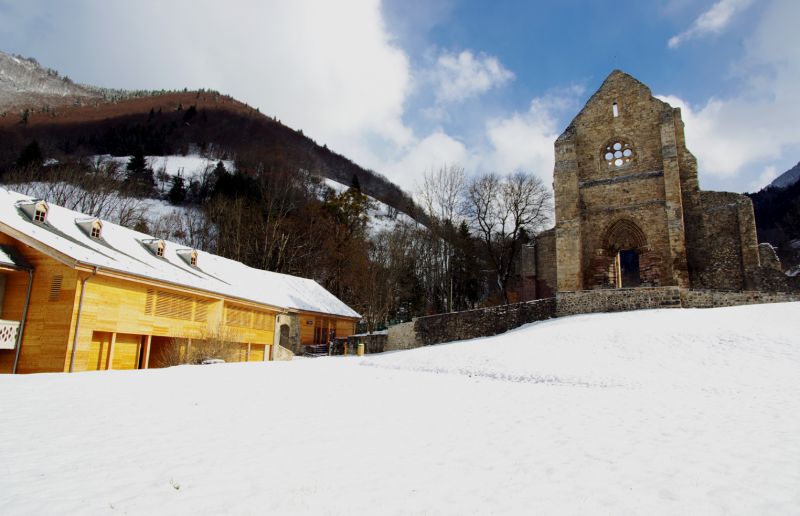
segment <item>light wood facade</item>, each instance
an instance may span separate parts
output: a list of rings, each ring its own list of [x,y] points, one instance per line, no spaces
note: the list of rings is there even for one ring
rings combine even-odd
[[[289,313],[299,318],[301,329],[301,343],[306,344],[333,328],[337,337],[353,334],[356,318],[304,312],[227,297],[160,281],[82,265],[40,245],[33,246],[0,231],[0,242],[16,249],[33,267],[31,293],[19,350],[18,373],[148,368],[162,366],[165,349],[177,347],[178,352],[185,352],[187,347],[211,335],[223,335],[234,349],[233,359],[241,361],[262,361],[271,359],[276,341],[276,315]],[[6,277],[0,319],[19,321],[23,318],[29,274],[21,271],[0,271]],[[0,350],[0,372],[11,373],[16,350]]]

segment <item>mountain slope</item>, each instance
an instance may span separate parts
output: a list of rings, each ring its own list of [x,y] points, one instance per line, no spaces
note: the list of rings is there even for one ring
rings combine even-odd
[[[800,176],[800,163],[782,175],[773,183],[759,191],[748,195],[752,200],[755,213],[759,242],[768,242],[777,248],[778,254],[785,269],[789,269],[800,264],[800,181],[796,180],[792,181],[793,174]]]
[[[425,224],[427,220],[408,194],[383,176],[359,166],[345,157],[317,144],[300,131],[290,128],[243,103],[214,91],[152,92],[127,92],[76,85],[31,61],[0,53],[0,75],[3,79],[0,92],[6,110],[0,118],[0,173],[12,167],[24,147],[36,139],[48,159],[67,160],[95,154],[130,155],[140,148],[148,155],[185,154],[195,148],[215,158],[234,159],[242,172],[260,169],[305,170],[348,186],[357,180],[363,192]]]
[[[0,51],[0,111],[19,109],[32,105],[62,105],[66,103],[92,99],[103,99],[107,90],[76,84],[66,77],[62,77],[57,71],[43,67],[34,59],[11,55]]]
[[[785,172],[772,181],[769,186],[777,188],[786,188],[794,184],[800,180],[800,161],[795,166]]]

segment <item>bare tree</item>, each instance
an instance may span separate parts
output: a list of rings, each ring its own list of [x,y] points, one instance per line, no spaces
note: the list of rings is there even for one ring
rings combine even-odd
[[[68,164],[52,170],[37,168],[14,171],[4,179],[10,188],[23,194],[44,199],[54,204],[92,216],[129,226],[142,217],[146,207],[141,199],[131,195],[123,186],[121,169],[116,162],[109,161],[104,163],[96,162],[89,165],[88,169],[76,164]]]
[[[467,210],[471,221],[483,244],[487,255],[496,273],[497,286],[502,293],[504,302],[509,303],[509,285],[513,276],[516,258],[522,241],[533,237],[548,222],[551,209],[552,193],[538,177],[520,171],[510,175],[502,177],[497,174],[485,174],[470,181],[466,195]]]
[[[443,166],[435,171],[424,173],[422,185],[419,190],[419,196],[423,207],[430,217],[434,217],[441,222],[448,221],[455,225],[463,213],[463,196],[466,183],[463,167],[457,165]]]
[[[454,252],[453,242],[455,234],[455,228],[463,217],[464,211],[464,194],[466,183],[463,166],[451,165],[442,167],[424,174],[422,184],[418,194],[422,205],[430,221],[428,238],[417,241],[423,246],[419,250],[420,270],[432,310],[438,306],[446,311],[453,311],[453,272],[451,263]]]
[[[240,336],[226,327],[220,325],[206,330],[197,338],[189,338],[185,337],[171,338],[161,349],[156,359],[159,367],[167,367],[185,364],[201,364],[206,360],[238,361],[239,354],[241,349]]]

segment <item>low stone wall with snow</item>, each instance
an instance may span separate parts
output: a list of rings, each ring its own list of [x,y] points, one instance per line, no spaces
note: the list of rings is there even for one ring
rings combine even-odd
[[[663,308],[681,308],[681,289],[677,287],[650,287],[648,288],[612,289],[591,290],[574,292],[561,292],[556,295],[557,305],[556,316],[560,317],[587,313],[610,312]]]
[[[410,349],[428,345],[500,334],[528,323],[559,317],[589,313],[613,312],[665,308],[707,308],[765,303],[800,301],[800,293],[763,292],[753,291],[738,292],[730,291],[694,290],[677,287],[653,287],[628,289],[606,289],[559,293],[553,298],[417,318],[411,323],[406,323],[389,328],[386,350]]]
[[[687,308],[707,308],[756,304],[800,301],[800,293],[761,292],[755,291],[734,292],[706,290],[684,290],[682,293],[682,307]]]
[[[418,347],[415,331],[415,321],[397,324],[388,328],[388,338],[384,350],[387,351],[410,349]]]
[[[556,317],[556,298],[549,298],[540,300],[437,315],[417,318],[414,323],[417,342],[422,346],[457,340],[462,340],[499,334],[528,323]]]

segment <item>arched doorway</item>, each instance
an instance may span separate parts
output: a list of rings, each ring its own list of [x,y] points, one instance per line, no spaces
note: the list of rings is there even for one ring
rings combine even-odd
[[[280,333],[279,338],[279,342],[280,346],[286,349],[291,349],[290,334],[290,328],[288,324],[281,324],[279,330]]]
[[[614,288],[634,288],[642,285],[642,254],[646,251],[647,245],[646,237],[638,225],[628,219],[619,219],[607,227],[602,240],[603,254],[610,263],[607,270],[606,283]]]

